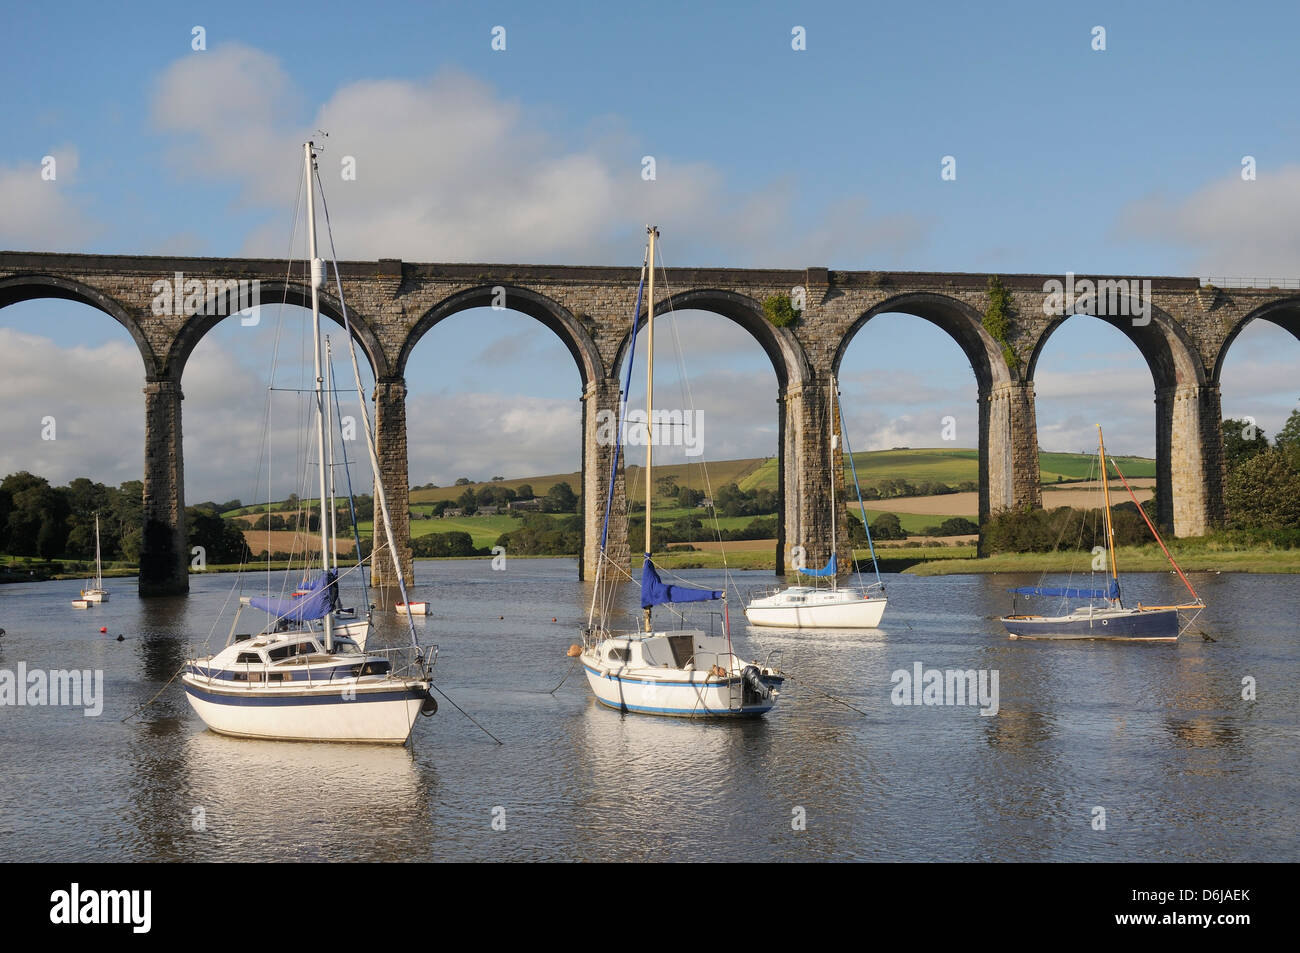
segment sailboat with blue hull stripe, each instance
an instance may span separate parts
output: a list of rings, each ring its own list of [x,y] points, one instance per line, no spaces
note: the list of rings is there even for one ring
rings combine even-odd
[[[591,614],[582,635],[582,646],[570,650],[578,654],[592,692],[602,705],[624,712],[675,717],[731,718],[760,716],[774,708],[785,678],[776,668],[744,660],[733,651],[724,591],[666,583],[651,557],[651,534],[653,437],[647,439],[645,547],[641,579],[641,606],[644,612],[644,632],[610,633],[603,617],[597,622],[597,602],[604,593],[608,607],[613,591],[606,569],[617,571],[606,555],[610,508],[621,449],[622,425],[614,451]],[[724,634],[719,635],[692,628],[656,630],[651,622],[654,607],[724,600]],[[646,421],[653,421],[655,245],[659,230],[650,226],[643,276],[643,288],[648,265]],[[633,316],[631,353],[634,359],[641,300],[639,289]],[[630,386],[632,367],[630,358],[624,395]]]
[[[211,731],[232,736],[258,739],[405,744],[419,715],[436,713],[437,704],[431,693],[431,671],[436,658],[436,645],[428,654],[420,645],[409,612],[407,621],[412,643],[409,649],[364,650],[370,621],[339,607],[339,570],[334,545],[332,425],[327,429],[327,393],[333,393],[332,375],[323,374],[319,297],[325,278],[325,263],[316,256],[315,187],[320,181],[314,144],[303,144],[311,282],[311,323],[314,376],[313,396],[319,501],[320,571],[291,597],[242,596],[224,648],[215,653],[187,658],[180,681],[191,706]],[[366,407],[346,306],[342,310],[371,467],[378,474],[378,459]],[[375,480],[376,505],[404,602],[406,591],[383,482]],[[261,631],[240,631],[240,618],[245,609],[259,610],[272,618]],[[344,301],[335,259],[334,274],[340,302]]]
[[[1139,512],[1192,597],[1193,602],[1172,606],[1147,606],[1125,607],[1122,601],[1118,569],[1115,558],[1114,531],[1110,507],[1108,466],[1101,429],[1098,424],[1100,470],[1104,502],[1105,530],[1110,577],[1104,587],[1046,586],[1020,587],[1009,590],[1013,595],[1087,600],[1088,604],[1067,614],[1054,616],[1019,614],[1009,615],[1001,619],[1011,639],[1151,641],[1177,641],[1182,627],[1180,611],[1203,610],[1205,606],[1165,546],[1154,526],[1138,503]],[[1112,459],[1112,465],[1136,503],[1136,498],[1119,468]]]

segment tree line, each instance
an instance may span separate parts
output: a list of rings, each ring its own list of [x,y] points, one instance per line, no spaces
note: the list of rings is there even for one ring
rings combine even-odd
[[[138,565],[143,535],[143,482],[126,481],[116,488],[80,476],[64,486],[52,486],[47,479],[23,470],[6,476],[0,483],[0,554],[47,560],[93,560],[95,553],[95,519],[98,514],[101,557],[103,561]],[[239,507],[238,499],[221,504],[208,502],[185,508],[189,547],[202,546],[208,564],[239,563],[247,552],[240,525],[220,515],[222,511]]]

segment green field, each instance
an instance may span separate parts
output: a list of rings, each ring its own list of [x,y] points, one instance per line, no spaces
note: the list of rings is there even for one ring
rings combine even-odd
[[[955,486],[966,481],[979,482],[979,454],[975,449],[931,448],[864,452],[854,453],[853,460],[861,487],[877,486],[886,479],[899,479],[914,484],[930,481]],[[1083,480],[1096,469],[1095,459],[1085,454],[1039,452],[1040,478],[1042,483],[1054,483],[1058,480]],[[777,489],[779,472],[776,458],[770,458],[738,482],[742,490]],[[1121,456],[1110,458],[1117,461],[1127,477],[1155,477],[1155,461],[1147,458]],[[846,463],[846,480],[851,481],[853,473]]]
[[[729,483],[738,482],[767,462],[762,458],[713,462],[654,466],[655,481],[670,477],[681,487],[705,490],[707,469],[707,484],[715,489]],[[444,500],[456,501],[468,488],[477,491],[487,486],[515,489],[524,484],[530,485],[535,495],[544,496],[551,487],[565,481],[575,493],[581,492],[581,472],[573,472],[487,482],[476,482],[465,485],[412,490],[410,497],[412,503],[434,503]],[[625,480],[629,496],[639,498],[644,497],[643,466],[634,464],[626,466]]]
[[[493,546],[502,533],[509,532],[519,527],[522,521],[508,515],[492,515],[442,519],[410,520],[410,533],[413,538],[434,534],[462,531],[470,535],[476,548]],[[357,524],[362,538],[370,538],[373,532],[373,522],[364,522]]]
[[[885,479],[901,479],[910,483],[937,482],[955,486],[966,481],[979,482],[978,450],[955,448],[932,448],[862,452],[853,454],[862,487],[878,486]],[[778,489],[778,460],[774,457],[731,460],[707,464],[707,488],[703,463],[675,464],[655,468],[655,481],[671,477],[679,487],[716,491],[720,487],[734,482],[743,490]],[[426,489],[413,489],[410,494],[411,510],[426,513],[435,502],[457,500],[467,488],[477,492],[487,485],[514,488],[529,484],[536,496],[544,496],[553,485],[566,481],[576,494],[581,492],[581,473],[575,472]],[[1045,484],[1086,479],[1095,468],[1095,459],[1087,454],[1040,452],[1040,480]],[[1128,478],[1155,478],[1155,461],[1145,457],[1114,456]],[[636,465],[626,467],[626,485],[629,499],[644,499],[643,467]],[[934,525],[947,517],[934,515],[921,525]],[[266,511],[264,506],[243,508],[259,514]],[[309,509],[313,502],[304,499],[302,506]],[[846,466],[846,480],[851,480],[851,470]]]
[[[963,561],[929,558],[904,570],[917,575],[943,575],[957,573],[1005,573],[1078,572],[1088,569],[1090,556],[1085,553],[1010,553]],[[1254,546],[1229,549],[1200,548],[1183,551],[1176,544],[1172,549],[1180,567],[1188,572],[1300,573],[1300,550],[1277,549],[1265,546]],[[1153,544],[1139,547],[1119,547],[1116,552],[1116,563],[1122,572],[1172,572],[1164,554]],[[967,547],[973,555],[974,547]]]

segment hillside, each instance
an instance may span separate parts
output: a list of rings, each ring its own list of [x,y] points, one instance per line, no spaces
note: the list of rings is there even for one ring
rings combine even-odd
[[[456,500],[468,488],[477,492],[485,486],[504,487],[516,490],[520,485],[529,484],[536,496],[543,496],[555,484],[566,481],[576,493],[581,490],[581,473],[573,472],[490,482],[474,482],[467,485],[412,489],[410,496],[411,503],[435,503],[442,500]],[[761,467],[772,461],[761,458],[753,458],[707,463],[707,474],[710,485],[716,487],[734,482],[739,483]],[[704,468],[698,463],[659,466],[654,467],[655,480],[672,477],[678,486],[705,490]],[[641,479],[644,468],[635,464],[626,467],[626,480],[629,488],[642,486]],[[642,448],[632,448],[644,455]]]
[[[976,449],[927,448],[863,452],[853,453],[853,459],[861,486],[865,489],[888,479],[901,480],[915,484],[930,481],[956,486],[965,481],[979,481],[979,455]],[[1040,452],[1040,479],[1043,484],[1085,479],[1096,467],[1095,457],[1085,454]],[[776,458],[769,458],[738,482],[742,490],[776,489],[778,485],[778,466]],[[1127,477],[1155,477],[1155,461],[1147,458],[1120,456],[1114,457]]]

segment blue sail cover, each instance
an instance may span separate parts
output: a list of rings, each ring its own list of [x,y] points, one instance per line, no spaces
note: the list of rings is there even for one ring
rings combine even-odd
[[[1015,594],[1045,596],[1053,596],[1084,599],[1117,599],[1119,595],[1119,586],[1117,581],[1112,578],[1107,589],[1097,589],[1062,587],[1057,588],[1049,587],[1028,587],[1014,588],[1007,591]]]
[[[800,574],[816,577],[836,576],[837,566],[836,554],[832,554],[826,565],[820,569],[808,569],[806,568],[797,570]]]
[[[333,585],[336,574],[332,571],[321,573],[303,588],[308,591],[303,597],[286,599],[262,597],[251,597],[250,604],[280,618],[296,621],[310,621],[322,618],[332,609],[337,589]]]
[[[654,567],[650,557],[647,553],[643,565],[641,585],[642,598],[641,603],[643,609],[648,609],[655,605],[666,603],[677,603],[720,599],[724,595],[721,591],[701,589],[684,586],[668,585],[663,582]]]

